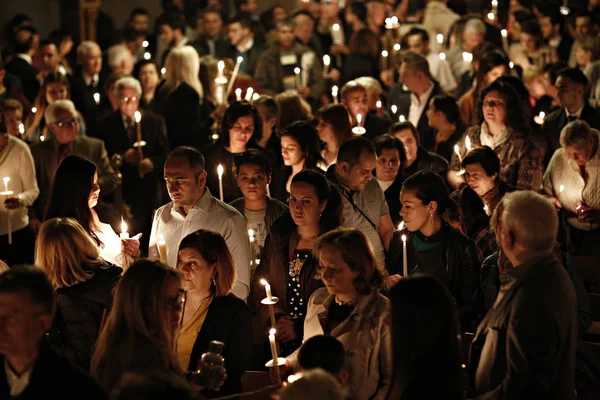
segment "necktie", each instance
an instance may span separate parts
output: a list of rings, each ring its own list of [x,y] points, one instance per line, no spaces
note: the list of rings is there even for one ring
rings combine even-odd
[[[135,130],[135,125],[132,118],[127,116],[126,121],[126,126],[125,126],[128,138],[135,143],[136,139]]]
[[[567,123],[570,123],[577,120],[577,117],[574,115],[569,115],[567,118]]]

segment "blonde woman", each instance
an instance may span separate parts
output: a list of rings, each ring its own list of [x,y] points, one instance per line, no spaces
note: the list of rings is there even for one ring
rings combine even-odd
[[[67,357],[73,363],[86,370],[89,369],[92,348],[98,336],[103,315],[112,306],[112,293],[121,276],[122,269],[106,262],[100,258],[98,248],[84,228],[73,218],[55,218],[45,222],[41,227],[37,238],[35,252],[35,264],[46,272],[56,292],[56,306],[55,315],[50,333],[50,341],[60,353]]]
[[[190,45],[170,50],[165,63],[165,80],[157,89],[153,104],[153,111],[165,118],[171,149],[183,145],[188,145],[200,148],[207,143],[209,129],[212,124],[207,107],[208,102],[204,102],[204,91],[199,78],[200,62],[197,52]]]

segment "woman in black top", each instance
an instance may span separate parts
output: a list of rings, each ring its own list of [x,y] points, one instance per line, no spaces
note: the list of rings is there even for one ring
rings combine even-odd
[[[429,126],[436,129],[434,152],[447,160],[450,160],[454,151],[454,146],[463,135],[466,128],[460,117],[460,111],[454,98],[447,95],[435,96],[429,103],[429,107],[426,112],[427,114]]]

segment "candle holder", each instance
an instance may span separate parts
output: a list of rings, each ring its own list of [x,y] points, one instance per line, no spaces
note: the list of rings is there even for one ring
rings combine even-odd
[[[138,141],[133,144],[133,147],[136,148],[141,148],[146,146],[147,144],[147,142],[142,140],[143,141]]]
[[[282,365],[284,365],[286,361],[286,358],[282,357],[278,357],[277,362],[277,363],[274,362],[276,361],[272,359],[268,361],[265,365],[265,367],[270,368]]]

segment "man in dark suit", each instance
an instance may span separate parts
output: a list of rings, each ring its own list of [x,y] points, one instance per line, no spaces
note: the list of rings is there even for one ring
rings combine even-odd
[[[251,77],[254,76],[256,65],[260,56],[267,47],[261,42],[256,40],[251,30],[251,25],[250,16],[245,13],[240,13],[239,15],[231,19],[228,26],[229,34],[228,34],[231,45],[226,53],[226,57],[230,58],[236,61],[239,56],[244,57],[240,67],[240,72]]]
[[[223,24],[223,20],[219,10],[212,8],[206,8],[201,11],[201,15],[199,19],[203,29],[202,30],[203,34],[196,39],[192,44],[192,45],[198,52],[200,56],[209,55],[218,58],[224,58],[230,46],[229,41],[221,35]]]
[[[106,94],[104,88],[107,76],[102,70],[102,53],[100,48],[97,43],[90,41],[84,41],[77,47],[77,58],[79,67],[74,74],[71,84],[72,99],[75,104],[77,109],[81,112],[85,119],[88,126],[93,126],[99,112],[99,106],[102,101],[107,101]]]
[[[435,96],[444,94],[438,83],[432,78],[426,57],[410,52],[406,54],[400,69],[400,84],[395,86],[390,92],[389,97],[389,107],[395,104],[398,108],[398,115],[403,116],[416,127],[420,137],[420,145],[429,151],[433,151],[435,146],[435,129],[429,126],[427,112],[430,100]],[[404,86],[408,90],[403,90]]]
[[[141,85],[135,78],[126,77],[118,80],[115,84],[115,92],[118,93],[119,110],[113,112],[98,121],[94,135],[104,141],[109,158],[116,154],[122,155],[123,161],[121,171],[123,178],[122,185],[123,199],[130,208],[133,215],[135,232],[142,232],[142,248],[146,249],[150,235],[153,210],[160,206],[157,193],[163,192],[158,189],[163,186],[162,168],[169,150],[165,121],[162,117],[147,111],[141,116],[140,127],[135,121],[135,114],[139,109],[139,104],[142,93]],[[140,148],[134,145],[138,140],[138,132],[145,145]]]
[[[68,360],[53,349],[44,337],[46,332],[51,328],[54,310],[54,290],[46,274],[39,268],[18,266],[0,275],[0,340],[0,383],[0,399],[34,400],[43,398],[71,400],[81,399],[102,400],[107,399],[107,393],[86,373],[70,364]]]
[[[46,108],[44,116],[48,127],[54,138],[31,146],[31,151],[33,156],[40,195],[30,209],[30,223],[36,231],[39,227],[44,217],[45,209],[51,193],[52,185],[57,168],[64,158],[72,154],[86,158],[95,163],[98,169],[98,184],[101,190],[101,196],[106,196],[113,192],[117,185],[117,179],[109,159],[103,142],[98,139],[78,135],[79,129],[76,110],[73,103],[69,100],[57,100]]]
[[[548,143],[547,160],[548,162],[555,150],[560,147],[560,133],[566,124],[578,119],[584,120],[591,127],[595,129],[600,129],[600,112],[589,104],[585,96],[588,80],[584,73],[578,68],[568,68],[559,71],[555,83],[559,103],[561,107],[546,116],[543,126],[543,130]]]
[[[372,140],[378,136],[386,133],[392,122],[376,115],[376,112],[369,112],[368,105],[368,97],[366,88],[354,80],[348,82],[342,87],[341,96],[341,102],[347,109],[351,118],[353,126],[359,126],[357,115],[360,115],[362,120],[360,125],[364,127],[366,131],[364,135],[367,139]]]
[[[32,66],[32,57],[35,52],[33,47],[34,35],[34,31],[29,27],[23,27],[16,32],[16,55],[6,66],[6,71],[16,76],[20,79],[23,89],[23,91],[29,102],[33,103],[38,94],[40,87],[40,83],[37,76],[40,70]]]
[[[523,399],[575,400],[575,366],[577,342],[577,301],[574,286],[566,270],[557,260],[553,250],[558,229],[558,216],[550,200],[532,191],[518,191],[505,195],[494,215],[496,236],[504,256],[509,260],[512,267],[505,270],[496,301],[479,326],[471,347],[469,369],[473,393],[474,400]]]

